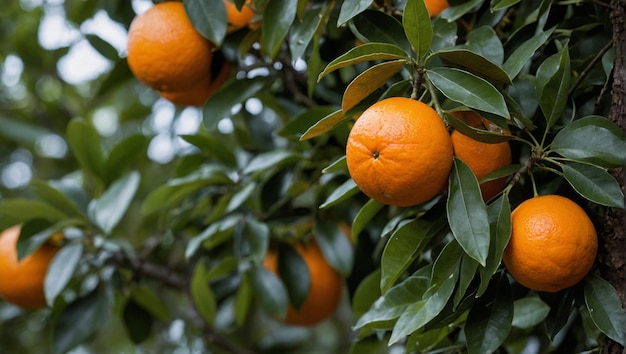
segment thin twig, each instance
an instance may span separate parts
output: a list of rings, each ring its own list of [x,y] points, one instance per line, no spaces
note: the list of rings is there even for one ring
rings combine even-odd
[[[568,96],[571,95],[582,82],[591,71],[596,64],[597,64],[613,45],[613,40],[610,40],[601,50],[591,61],[584,69],[580,74],[574,83],[569,89]]]

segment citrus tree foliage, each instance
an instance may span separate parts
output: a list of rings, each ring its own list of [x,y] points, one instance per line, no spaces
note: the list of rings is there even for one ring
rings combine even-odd
[[[611,103],[610,88],[615,51],[611,45],[610,6],[602,1],[560,1],[458,0],[436,18],[430,17],[423,1],[356,1],[254,0],[261,27],[227,32],[222,0],[184,0],[192,24],[239,68],[197,113],[203,120],[196,131],[180,133],[174,128],[186,110],[170,105],[132,77],[122,51],[80,26],[101,11],[127,29],[136,12],[132,1],[67,0],[61,4],[22,1],[3,7],[0,50],[4,65],[0,117],[3,173],[25,160],[32,175],[26,185],[2,185],[0,203],[0,228],[24,224],[17,251],[24,257],[57,231],[65,232],[64,246],[50,266],[44,285],[49,308],[31,313],[3,304],[1,347],[11,353],[24,348],[61,354],[79,346],[95,352],[123,351],[135,347],[172,352],[177,348],[231,352],[322,352],[385,353],[391,345],[407,352],[450,351],[485,352],[559,349],[568,352],[591,350],[610,340],[625,345],[626,318],[614,286],[593,273],[574,287],[552,294],[531,291],[514,282],[500,262],[511,232],[511,209],[534,193],[566,195],[588,209],[597,226],[602,226],[605,208],[624,208],[624,194],[609,170],[622,166],[626,158],[624,132],[607,118]],[[345,144],[352,122],[372,103],[389,96],[408,96],[433,106],[449,126],[483,142],[511,141],[515,164],[486,176],[481,181],[509,177],[507,188],[487,204],[482,200],[477,179],[461,160],[455,159],[447,190],[425,204],[407,208],[388,207],[364,196],[349,176],[345,160]],[[311,278],[290,243],[315,238],[326,260],[346,278],[344,298],[333,318],[314,328],[291,328],[274,319],[285,315],[287,303],[302,304]],[[70,48],[42,49],[37,42],[39,20],[53,10],[63,10],[68,24],[111,64],[109,70],[85,84],[73,85],[63,81],[56,66]],[[169,162],[147,154],[158,136],[153,123],[163,106],[177,117],[164,135],[179,148]],[[472,128],[449,113],[472,109],[511,134]],[[278,245],[286,249],[280,279],[260,266],[266,251]],[[7,63],[17,58],[24,68],[12,83]],[[58,139],[68,152],[51,153],[45,139]],[[103,111],[117,129],[105,133],[100,127]],[[351,227],[349,238],[340,230]]]

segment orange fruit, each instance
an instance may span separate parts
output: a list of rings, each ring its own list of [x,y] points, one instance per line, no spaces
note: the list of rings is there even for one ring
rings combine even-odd
[[[439,16],[442,12],[450,6],[447,0],[425,0],[425,3],[428,10],[431,16],[431,17],[435,17]]]
[[[397,206],[413,206],[429,200],[438,194],[447,182],[452,163],[453,149],[451,139],[445,125],[434,109],[424,103],[404,97],[394,97],[382,100],[369,107],[357,120],[351,130],[347,141],[346,154],[347,165],[351,176],[359,188],[368,196],[382,203]]]
[[[220,71],[213,81],[209,79],[198,84],[198,86],[190,88],[189,90],[170,92],[161,92],[160,95],[164,98],[178,105],[185,106],[202,106],[218,88],[222,86],[229,77],[231,70],[231,65],[228,61],[224,61]]]
[[[317,324],[331,316],[335,311],[338,306],[341,297],[343,280],[341,275],[326,261],[316,242],[310,242],[306,244],[298,244],[294,247],[306,264],[309,270],[310,278],[310,285],[309,292],[304,302],[298,311],[292,304],[288,304],[288,310],[285,318],[280,320],[285,323],[293,325],[306,326],[311,326]],[[276,251],[270,250],[266,255],[263,261],[263,266],[274,273],[278,275],[278,255]]]
[[[228,31],[231,32],[238,29],[242,28],[250,24],[252,20],[255,15],[255,13],[251,6],[251,0],[247,0],[242,7],[240,12],[232,1],[228,0],[223,0],[226,7],[228,22]]]
[[[46,302],[43,288],[44,284],[44,280],[50,263],[60,248],[52,242],[44,243],[40,248],[18,262],[16,246],[20,234],[21,226],[17,225],[5,230],[0,235],[0,295],[5,301],[26,309],[35,310],[46,306]]]
[[[475,140],[457,131],[453,131],[451,137],[454,150],[454,155],[467,164],[479,180],[490,173],[502,168],[510,165],[512,161],[512,155],[510,146],[508,142],[494,143],[486,143]],[[503,190],[506,184],[506,176],[498,179],[484,182],[480,186],[483,199],[487,201],[494,197]],[[464,117],[471,126],[478,127],[482,122],[482,118],[475,113],[471,112],[465,112]],[[486,122],[488,127],[490,122]]]
[[[595,260],[597,249],[597,238],[593,223],[583,209],[570,199],[556,195],[546,195],[532,198],[521,203],[512,213],[512,234],[503,256],[504,263],[508,271],[518,282],[526,287],[537,291],[556,292],[574,285],[584,278],[591,268]]]
[[[211,64],[213,56],[213,44],[205,38],[195,29],[187,16],[183,4],[177,1],[169,1],[156,4],[132,21],[128,34],[128,53],[127,58],[129,67],[138,80],[156,91],[162,96],[170,99],[173,103],[183,105],[202,105],[211,93]]]

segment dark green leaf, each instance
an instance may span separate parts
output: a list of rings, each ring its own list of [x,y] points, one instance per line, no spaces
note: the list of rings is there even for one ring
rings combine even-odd
[[[204,262],[201,261],[196,264],[191,281],[190,288],[190,292],[196,308],[205,321],[210,324],[213,324],[217,308],[216,300],[212,290],[209,285],[208,281],[207,272]]]
[[[284,318],[286,314],[288,306],[288,294],[283,284],[275,274],[262,267],[253,267],[250,272],[252,280],[252,287],[261,307],[270,313],[280,317]]]
[[[261,222],[253,219],[247,219],[244,225],[244,234],[248,239],[250,246],[251,257],[258,262],[261,262],[267,251],[269,244],[270,234],[270,230],[267,224]]]
[[[332,173],[345,174],[348,172],[347,167],[346,157],[347,156],[343,155],[322,170],[322,173]]]
[[[489,221],[485,205],[482,199],[478,182],[470,168],[463,162],[455,157],[450,177],[449,192],[447,203],[447,212],[448,218],[453,235],[468,255],[478,261],[484,268],[489,249],[490,240]]]
[[[124,83],[133,77],[132,73],[128,65],[126,58],[124,58],[117,61],[114,66],[112,70],[105,76],[104,80],[102,80],[94,97],[101,97],[109,93],[110,91]]]
[[[466,49],[446,49],[433,54],[439,57],[447,64],[459,68],[464,69],[471,73],[476,75],[488,81],[498,87],[512,84],[512,83],[506,72],[502,70],[499,66],[485,57],[479,54]]]
[[[357,37],[364,42],[372,42],[393,44],[401,48],[407,53],[411,53],[411,46],[406,37],[401,23],[393,17],[379,10],[367,10],[354,17],[350,23],[350,27]]]
[[[0,225],[3,229],[18,224],[22,224],[31,219],[37,219],[39,218],[47,220],[51,223],[67,219],[67,215],[46,203],[38,200],[32,200],[15,198],[17,199],[6,199],[0,200]]]
[[[562,165],[563,175],[573,188],[581,195],[591,201],[602,205],[624,209],[624,195],[616,179],[604,169],[596,166],[581,164],[572,162]]]
[[[96,35],[92,34],[86,34],[85,37],[94,49],[95,49],[104,57],[112,61],[118,61],[119,57],[117,50],[109,43],[103,39]]]
[[[185,257],[188,259],[193,256],[198,249],[203,245],[206,249],[210,249],[226,241],[231,237],[236,226],[242,220],[240,215],[229,215],[223,219],[213,223],[196,236],[191,239],[187,244],[185,252]]]
[[[125,214],[139,186],[140,180],[139,172],[133,171],[115,182],[106,190],[100,198],[91,202],[88,209],[90,219],[103,230],[106,234],[110,234],[113,229],[120,221]]]
[[[490,238],[489,253],[487,259],[486,266],[479,270],[481,281],[476,295],[481,296],[487,289],[492,276],[495,274],[501,263],[504,250],[510,239],[511,233],[511,209],[509,200],[507,194],[503,194],[493,202],[487,206],[487,210],[490,221]]]
[[[58,230],[58,226],[53,225],[50,221],[42,218],[36,218],[26,221],[21,227],[19,237],[17,243],[17,260],[19,261],[26,257],[35,251],[49,239]]]
[[[231,108],[237,104],[242,103],[262,89],[265,84],[266,77],[256,77],[251,79],[247,79],[229,80],[214,93],[209,99],[205,105],[203,110],[204,124],[211,130],[215,130],[219,121],[224,118],[231,116]]]
[[[385,205],[371,198],[359,211],[355,217],[353,221],[352,228],[352,237],[353,241],[367,226],[372,219]]]
[[[569,124],[557,133],[551,145],[551,150],[567,158],[584,163],[590,163],[607,168],[611,168],[623,166],[626,159],[626,143],[622,132],[615,124],[605,118],[597,116],[589,116],[577,120]]]
[[[320,209],[324,209],[337,204],[350,198],[355,195],[360,191],[357,185],[352,179],[348,179],[340,186],[335,189],[319,207]]]
[[[83,119],[78,118],[71,120],[67,127],[67,136],[68,142],[75,156],[79,163],[85,171],[90,173],[93,177],[100,178],[105,175],[104,164],[105,158],[101,146],[101,139],[99,134],[94,127]]]
[[[144,342],[150,335],[152,331],[152,327],[154,320],[150,313],[140,306],[132,299],[129,299],[125,304],[122,316],[126,330],[132,342],[138,344]]]
[[[477,76],[465,71],[453,68],[438,67],[428,70],[426,73],[427,77],[445,96],[454,101],[462,104],[468,107],[495,114],[507,118],[510,116],[503,96],[491,83]]]
[[[307,298],[309,294],[311,280],[308,266],[302,257],[291,246],[283,245],[283,247],[279,247],[278,266],[278,272],[287,290],[289,296],[290,302],[296,310],[299,310]]]
[[[451,22],[457,20],[464,15],[469,12],[477,6],[481,5],[484,2],[481,0],[471,0],[458,4],[459,5],[452,6],[444,10],[439,16],[442,18]]]
[[[252,303],[253,295],[253,289],[251,285],[250,272],[245,272],[242,277],[240,284],[235,296],[235,322],[239,325],[243,325],[247,317],[250,307]]]
[[[55,300],[68,284],[76,270],[83,254],[83,245],[80,243],[72,243],[60,249],[51,262],[48,268],[44,281],[44,292],[47,304],[51,306],[53,305]]]
[[[336,222],[317,220],[313,230],[315,239],[326,261],[335,269],[345,277],[349,276],[352,271],[354,260],[354,251],[352,245],[339,228]]]
[[[406,66],[407,62],[406,60],[396,60],[385,62],[372,66],[360,74],[349,84],[344,93],[342,101],[342,110],[345,114],[347,112],[376,90],[381,87],[392,77]]]
[[[538,297],[528,297],[519,299],[514,302],[514,314],[512,322],[512,326],[519,328],[531,328],[544,321],[550,311],[550,307]]]
[[[342,110],[338,110],[328,114],[322,118],[305,131],[300,138],[301,142],[324,134],[332,130],[336,126],[344,121],[350,117],[345,115]]]
[[[133,289],[132,294],[132,299],[140,306],[147,311],[154,317],[159,320],[165,322],[171,321],[171,316],[166,306],[151,288],[145,285],[140,285]]]
[[[408,60],[409,58],[406,52],[395,44],[370,42],[372,43],[365,43],[359,46],[353,48],[344,54],[331,61],[319,75],[318,81],[325,76],[334,71],[344,67],[364,62],[380,60]]]
[[[221,162],[229,166],[236,166],[237,160],[232,147],[227,145],[224,141],[220,140],[217,136],[204,132],[200,132],[194,135],[182,135],[181,138],[200,149],[203,154],[210,157],[215,158]]]
[[[325,5],[321,7],[312,8],[305,13],[302,21],[295,21],[291,30],[289,37],[289,47],[291,51],[291,59],[295,60],[302,57],[306,50],[311,40],[321,24],[324,17],[323,15],[327,10],[328,6]]]
[[[503,62],[504,52],[501,41],[495,31],[489,26],[482,26],[471,30],[473,31],[468,32],[466,45],[469,50],[484,57],[496,65],[501,66]],[[502,72],[502,69],[498,70]]]
[[[299,137],[311,127],[326,116],[336,111],[336,108],[328,106],[316,106],[304,110],[293,117],[289,121],[278,133],[282,136],[289,137],[294,135]]]
[[[68,304],[68,306],[62,310],[56,319],[52,336],[52,345],[54,354],[62,354],[67,352],[88,340],[91,336],[107,324],[113,309],[111,295],[105,291],[97,288],[96,290]]]
[[[34,179],[30,181],[30,186],[33,192],[38,198],[52,206],[53,206],[66,215],[86,219],[86,217],[82,210],[61,190],[56,188],[46,181],[37,179]]]
[[[430,18],[430,15],[423,0],[407,0],[405,6],[402,18],[403,20],[403,27],[408,40],[417,54],[417,60],[420,61],[425,57],[429,50],[430,50],[433,38],[433,31]]]
[[[626,343],[626,314],[621,304],[618,294],[611,284],[599,277],[594,275],[590,275],[585,280],[584,295],[587,308],[591,317],[597,328],[610,338],[624,346]]]
[[[359,284],[353,295],[352,302],[352,310],[356,318],[360,318],[364,314],[370,309],[376,300],[382,295],[380,291],[380,281],[381,273],[379,270],[375,270],[364,278]]]
[[[567,46],[565,46],[559,55],[560,59],[559,67],[555,74],[543,85],[542,84],[543,90],[539,102],[540,107],[547,122],[547,128],[552,127],[560,118],[564,110],[568,100],[571,77],[569,51]]]
[[[508,8],[516,4],[522,0],[493,0],[491,3],[491,10],[493,11],[497,11]]]
[[[455,308],[464,300],[465,295],[470,285],[474,279],[480,264],[466,254],[462,254],[461,263],[459,269],[459,280],[457,288],[455,293],[454,300],[453,304]]]
[[[506,339],[511,329],[511,325],[514,314],[514,310],[511,289],[507,279],[503,276],[497,286],[496,292],[491,296],[486,295],[478,299],[470,311],[465,326],[468,353],[473,354],[491,353],[497,350]]]
[[[337,22],[337,27],[344,25],[348,21],[367,9],[372,3],[372,0],[359,0],[357,1],[344,1],[341,7]]]
[[[490,131],[473,127],[462,121],[462,120],[451,114],[446,114],[445,117],[446,121],[453,127],[461,133],[475,140],[487,143],[499,143],[511,140],[514,136],[510,134],[504,134]]]
[[[297,0],[273,0],[268,2],[263,14],[262,31],[263,45],[265,54],[271,58],[275,57],[283,43],[283,41],[290,28],[295,18],[297,5]]]
[[[523,67],[527,64],[534,54],[536,50],[546,43],[556,28],[552,28],[548,30],[540,32],[530,39],[522,44],[511,53],[504,63],[503,68],[511,79],[515,78],[519,74]]]
[[[292,151],[286,150],[273,150],[273,151],[262,153],[254,157],[248,164],[243,171],[244,174],[248,174],[256,172],[265,170],[271,167],[278,166],[282,166],[293,162],[300,159],[301,157]]]
[[[138,161],[147,157],[147,150],[150,140],[148,137],[142,134],[135,134],[125,138],[116,144],[109,153],[105,161],[106,182],[110,183],[117,179],[121,178],[124,173],[131,167],[135,167]]]
[[[227,13],[223,0],[184,0],[185,10],[191,22],[198,32],[210,41],[218,46],[221,45],[227,30]]]

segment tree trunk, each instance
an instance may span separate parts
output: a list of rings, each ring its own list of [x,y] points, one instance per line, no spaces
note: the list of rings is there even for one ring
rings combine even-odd
[[[604,226],[599,235],[600,246],[599,253],[599,270],[602,276],[614,286],[622,303],[622,307],[626,309],[626,239],[625,235],[626,223],[626,214],[624,210],[609,208]],[[615,55],[612,90],[612,104],[608,117],[626,132],[626,69],[625,65],[626,47],[626,0],[612,0],[613,9],[611,18],[613,30],[613,41],[615,49]],[[612,354],[626,353],[625,347],[613,341],[608,341],[604,352]],[[614,175],[618,180],[623,191],[625,190],[626,178],[623,167],[614,171]]]

